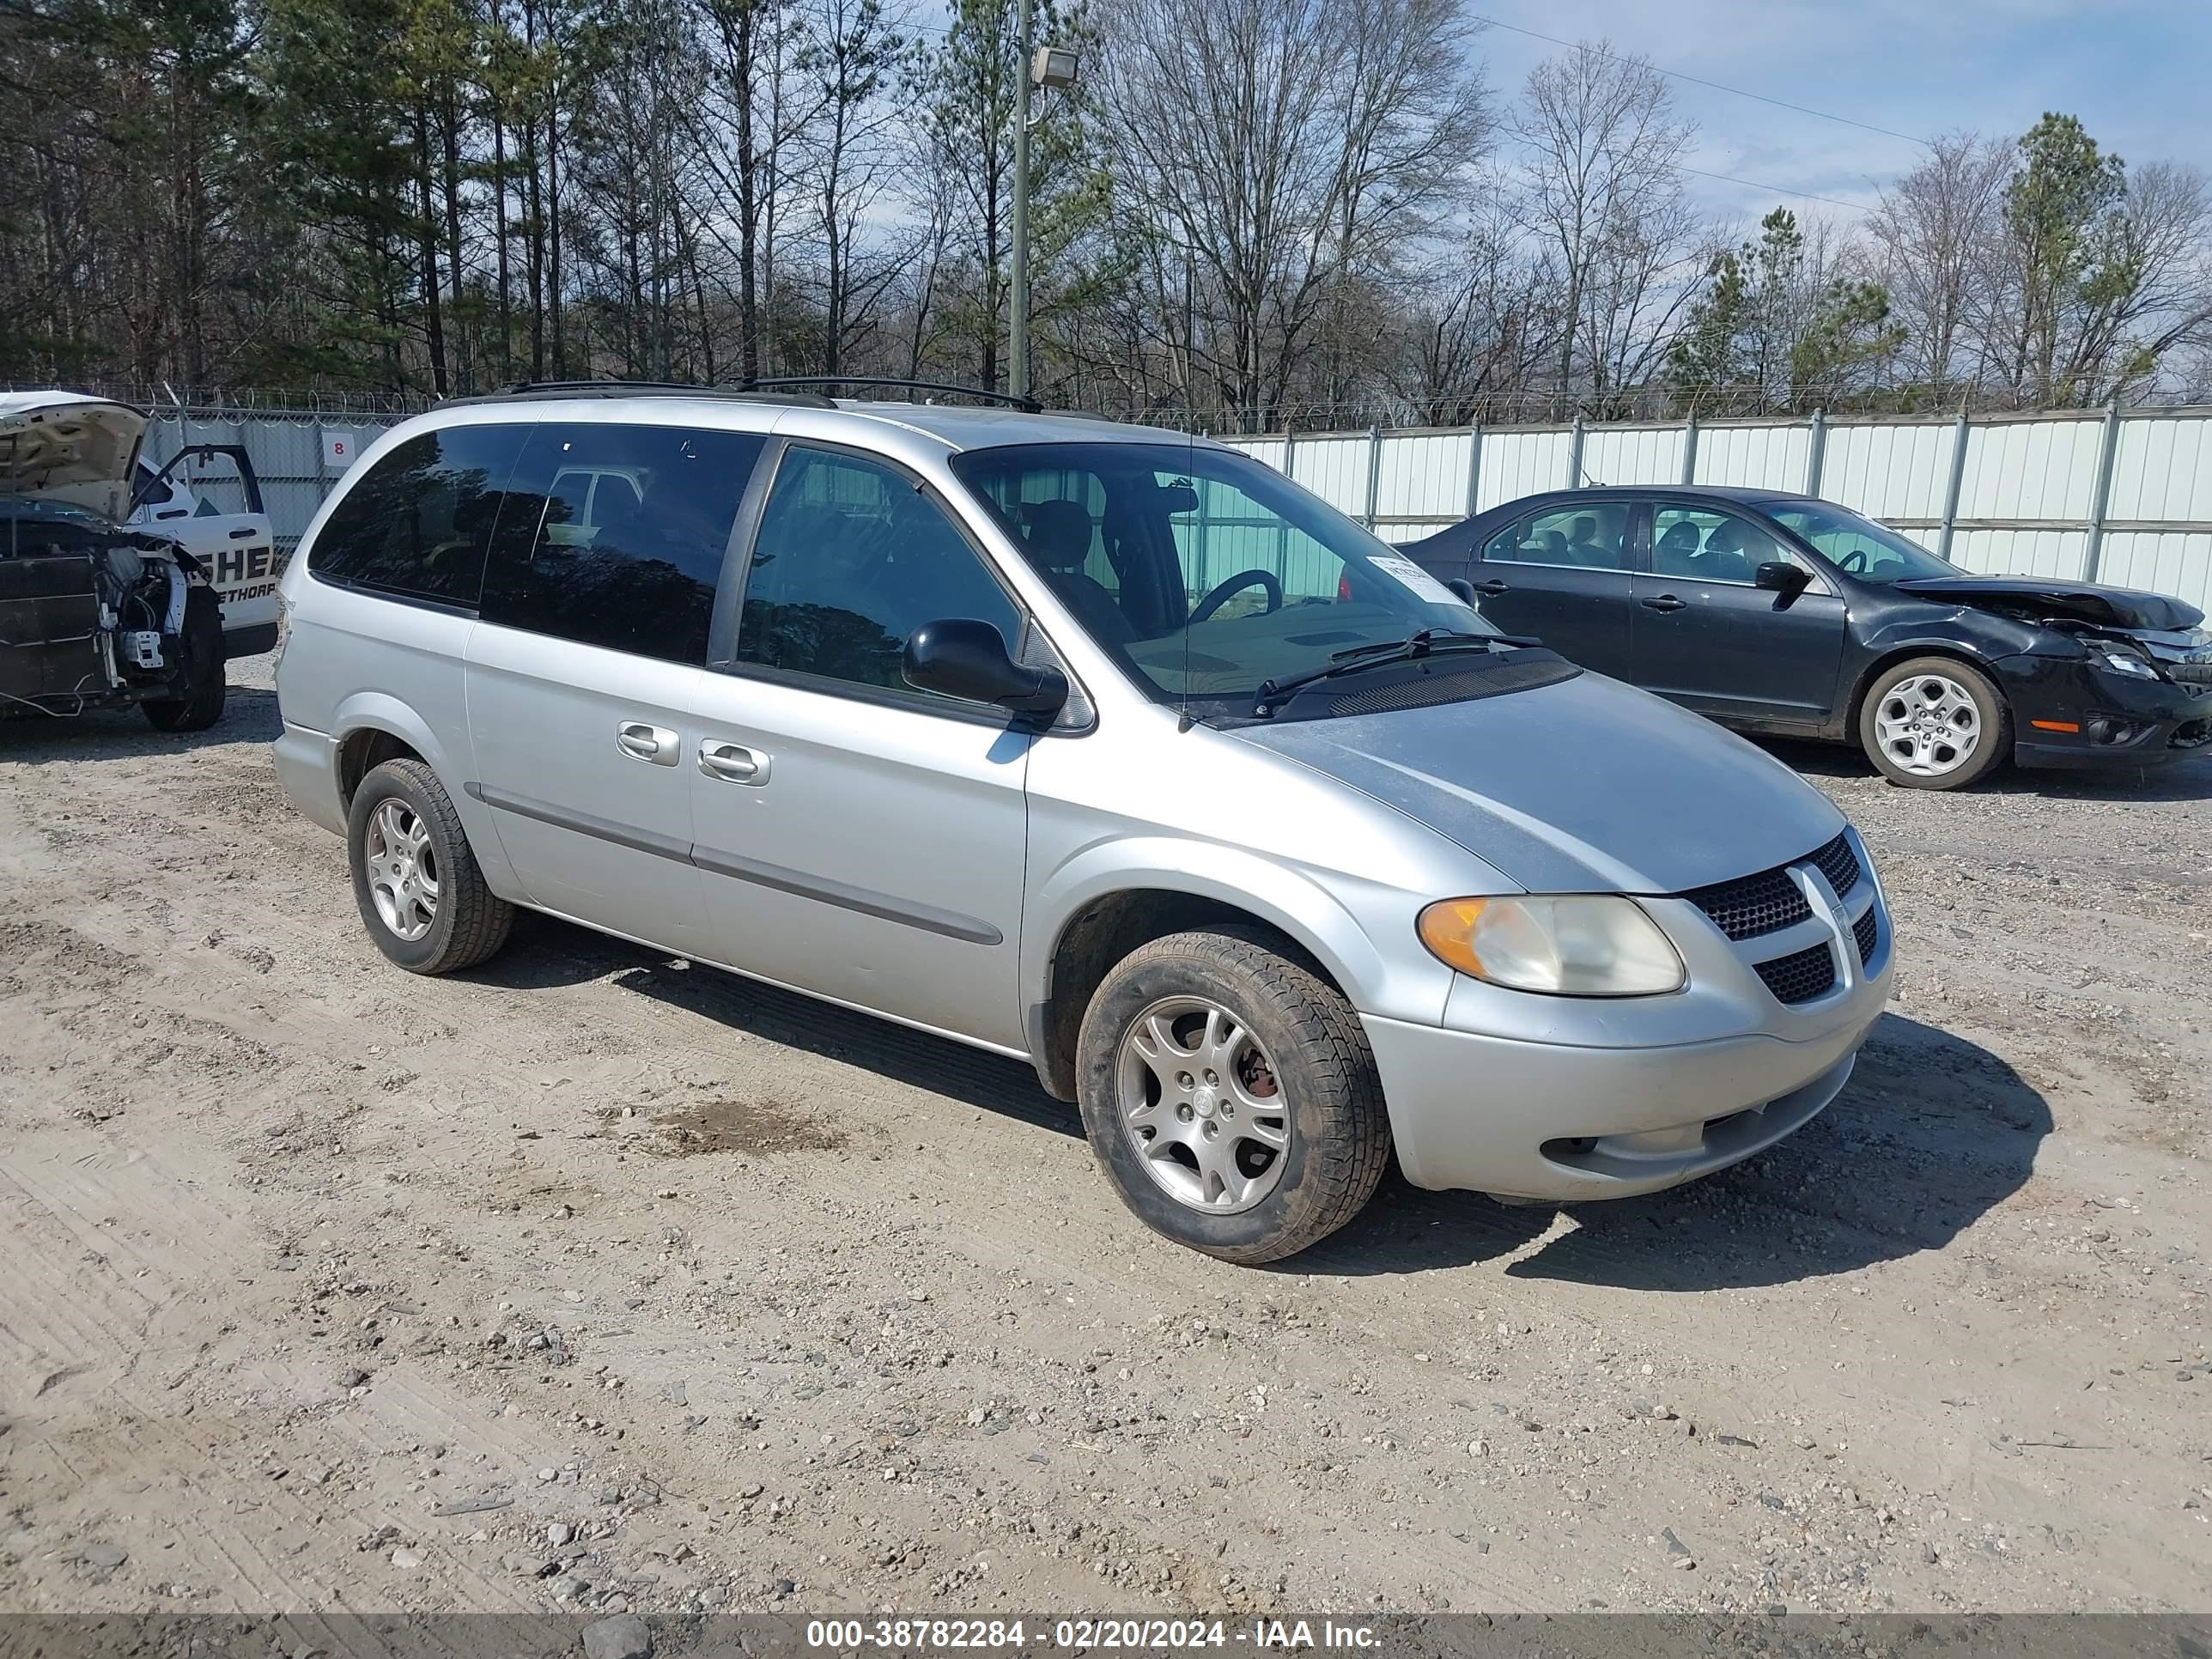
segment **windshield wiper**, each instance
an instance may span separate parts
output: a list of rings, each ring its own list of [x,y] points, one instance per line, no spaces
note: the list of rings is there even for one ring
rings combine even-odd
[[[1419,629],[1401,641],[1373,642],[1333,653],[1329,665],[1279,680],[1271,678],[1262,683],[1255,695],[1254,717],[1269,717],[1275,708],[1304,687],[1333,678],[1372,667],[1425,658],[1438,649],[1480,649],[1486,652],[1507,641],[1492,635],[1427,628]]]
[[[1330,658],[1332,663],[1344,662],[1382,653],[1411,651],[1416,655],[1425,654],[1425,651],[1414,651],[1416,646],[1432,646],[1435,642],[1452,641],[1487,641],[1495,635],[1425,627],[1401,641],[1375,641],[1333,653]]]

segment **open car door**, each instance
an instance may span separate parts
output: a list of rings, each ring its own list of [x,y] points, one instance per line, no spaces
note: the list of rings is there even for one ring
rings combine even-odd
[[[281,566],[275,555],[273,535],[252,459],[243,446],[210,443],[187,446],[156,471],[140,464],[130,523],[172,538],[205,565],[222,605],[226,658],[250,655],[272,649],[276,641],[277,609],[276,592]],[[189,481],[188,465],[220,458],[228,459],[236,470],[246,512],[224,514],[198,494]]]

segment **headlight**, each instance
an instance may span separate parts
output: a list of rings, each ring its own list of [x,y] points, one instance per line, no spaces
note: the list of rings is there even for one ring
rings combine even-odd
[[[2159,671],[2148,659],[2127,648],[2092,646],[2090,649],[2092,662],[2110,671],[2127,677],[2148,679],[2160,678]]]
[[[1432,902],[1419,914],[1416,930],[1428,951],[1460,972],[1510,988],[1532,992],[1593,997],[1661,994],[1680,989],[1686,979],[1682,963],[1671,941],[1633,900],[1617,895],[1456,898]]]

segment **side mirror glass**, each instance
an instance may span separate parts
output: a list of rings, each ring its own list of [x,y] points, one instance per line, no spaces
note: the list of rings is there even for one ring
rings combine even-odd
[[[1811,580],[1809,573],[1793,562],[1778,560],[1761,562],[1756,568],[1753,584],[1759,588],[1792,595],[1802,592]]]
[[[918,689],[970,701],[998,705],[1017,713],[1032,715],[1053,715],[1066,703],[1069,692],[1066,678],[1057,670],[1015,663],[997,627],[973,617],[932,620],[914,630],[902,656],[904,679]]]

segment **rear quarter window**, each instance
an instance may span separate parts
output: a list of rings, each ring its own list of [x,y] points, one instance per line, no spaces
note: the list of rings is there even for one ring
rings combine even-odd
[[[502,424],[459,426],[419,434],[400,444],[373,464],[341,499],[313,540],[307,556],[309,573],[327,581],[474,609],[480,599],[489,538],[504,501],[505,489],[530,427]]]

